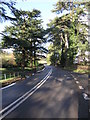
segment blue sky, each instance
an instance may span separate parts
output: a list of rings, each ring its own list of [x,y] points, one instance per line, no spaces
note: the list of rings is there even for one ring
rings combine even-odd
[[[41,12],[41,18],[43,21],[43,27],[46,28],[46,24],[50,21],[49,20],[54,18],[55,16],[56,18],[56,14],[51,12],[51,10],[55,7],[53,5],[59,0],[15,0],[17,1],[15,7],[19,9],[31,11],[35,8],[36,9],[40,10]],[[3,29],[4,31],[4,28],[7,24],[9,26],[10,25],[10,21],[7,21],[3,23],[0,23],[0,33]],[[9,10],[8,13],[9,14],[10,14]]]
[[[40,10],[41,12],[41,18],[43,19],[44,23],[43,24],[45,28],[46,26],[46,25],[49,21],[49,19],[53,19],[56,15],[56,14],[51,12],[51,10],[55,7],[53,5],[59,0],[24,0],[22,3],[22,0],[18,0],[18,1],[16,5],[16,6],[19,10],[20,8],[24,10],[28,10],[32,11],[32,9],[35,9],[33,8]]]
[[[41,18],[43,21],[43,27],[46,28],[47,27],[46,24],[49,23],[49,20],[52,19],[57,16],[56,14],[51,12],[52,9],[54,9],[54,4],[56,4],[58,0],[15,0],[17,1],[15,7],[19,9],[31,11],[35,8],[36,9],[40,10],[41,12]],[[10,25],[10,21],[5,21],[7,22],[0,23],[0,32],[3,31],[6,25],[9,26]],[[10,14],[9,10],[8,13],[9,14]],[[1,35],[0,38],[1,40]]]

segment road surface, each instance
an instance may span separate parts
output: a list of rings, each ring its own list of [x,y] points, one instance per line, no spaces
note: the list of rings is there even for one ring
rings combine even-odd
[[[90,100],[84,95],[87,95],[88,79],[87,75],[82,75],[78,74],[68,71],[63,70],[60,68],[52,66],[46,66],[44,70],[40,72],[36,73],[32,76],[28,78],[25,80],[20,81],[16,83],[14,83],[10,86],[2,89],[2,109],[0,112],[2,115],[1,114],[1,119],[10,118],[78,118],[89,118],[90,108],[89,110]]]

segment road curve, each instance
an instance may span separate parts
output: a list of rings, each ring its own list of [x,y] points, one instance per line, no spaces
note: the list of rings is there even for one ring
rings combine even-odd
[[[33,76],[23,81],[21,81],[10,87],[2,91],[2,101],[3,99],[2,105],[3,109],[4,109],[19,98],[36,86],[37,88],[37,90],[35,90],[36,88],[32,91],[31,92],[35,91],[33,92],[35,93],[31,95],[27,94],[29,95],[27,99],[15,109],[7,114],[3,119],[6,118],[87,118],[89,117],[88,104],[89,101],[85,100],[83,96],[83,89],[79,89],[78,85],[73,77],[74,74],[68,71],[63,70],[59,68],[51,66],[46,66],[45,70],[39,73],[37,73]],[[24,99],[25,99],[26,96],[23,97],[21,101]],[[10,109],[16,106],[13,105]],[[15,105],[16,105],[19,103],[17,102]],[[8,112],[7,110],[6,112]]]

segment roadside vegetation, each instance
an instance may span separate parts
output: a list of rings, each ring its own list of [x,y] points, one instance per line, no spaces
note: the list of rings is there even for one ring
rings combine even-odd
[[[77,73],[86,74],[90,74],[90,70],[89,66],[76,65],[71,65],[73,66],[64,67],[65,70],[69,70]]]
[[[88,39],[88,31],[89,27],[83,20],[87,13],[87,12],[84,11],[88,11],[90,7],[90,2],[62,2],[59,0],[54,7],[53,11],[52,12],[57,14],[57,17],[56,17],[47,24],[47,29],[44,29],[42,25],[43,21],[41,18],[41,11],[36,9],[31,10],[33,11],[18,10],[18,9],[14,7],[15,2],[11,1],[7,2],[1,1],[0,4],[3,7],[0,7],[0,21],[3,22],[6,20],[10,20],[11,22],[11,26],[6,26],[4,30],[0,33],[2,36],[1,49],[0,49],[2,61],[2,68],[0,68],[0,73],[1,71],[2,75],[0,82],[4,80],[6,81],[13,80],[16,78],[23,78],[26,76],[30,75],[34,72],[43,68],[45,66],[42,64],[46,63],[46,56],[43,54],[47,54],[47,63],[52,65],[61,67],[64,69],[71,70],[75,72],[87,73],[90,74],[90,56],[85,54],[86,51],[90,51],[90,43]],[[13,53],[7,53],[3,52],[3,49],[10,49],[8,48],[13,48]],[[10,17],[7,13],[7,10],[5,6],[10,10],[13,16],[14,17]],[[49,46],[48,50],[43,46],[48,42],[50,42],[50,46]],[[75,60],[77,56],[78,52],[79,53],[78,57],[78,61],[75,65]],[[82,68],[80,67],[83,66]]]
[[[36,64],[36,70],[33,66],[32,68],[29,66],[25,67],[23,71],[22,67],[17,65],[15,61],[15,57],[13,53],[9,53],[4,51],[4,53],[2,50],[1,54],[2,62],[2,68],[0,68],[0,74],[1,72],[0,80],[0,84],[1,82],[3,87],[4,86],[13,82],[17,81],[18,80],[22,80],[30,76],[32,76],[32,74],[39,70],[39,71],[44,68],[44,61],[42,61],[42,60],[37,63],[39,64]],[[33,65],[34,67],[34,64]]]
[[[90,10],[90,2],[76,2],[74,1],[70,3],[71,2],[62,2],[59,0],[56,4],[53,10],[51,11],[59,15],[63,13],[64,13],[62,16],[58,17],[55,18],[48,23],[48,40],[50,43],[50,45],[48,49],[49,51],[47,57],[47,61],[48,63],[53,65],[62,67],[63,68],[68,70],[72,70],[75,72],[85,73],[89,73],[90,75],[90,45],[89,38],[88,34],[89,26],[84,20],[85,20],[86,15],[88,15],[88,11]],[[67,11],[66,14],[63,12]],[[88,54],[85,53],[88,52]],[[77,62],[76,60],[77,58]],[[86,70],[85,68],[86,66]]]
[[[38,70],[42,69],[44,67],[39,61],[43,58],[45,58],[44,53],[47,53],[47,49],[43,47],[43,44],[46,43],[46,37],[45,39],[46,32],[43,27],[42,25],[41,12],[40,10],[34,9],[31,11],[29,11],[19,10],[14,7],[15,3],[14,1],[5,2],[2,0],[0,3],[0,5],[3,7],[0,7],[0,13],[1,11],[0,18],[1,22],[4,22],[4,20],[10,20],[12,25],[10,26],[6,26],[3,32],[1,33],[0,33],[2,36],[1,50],[2,64],[2,75],[1,79],[9,80],[9,76],[11,76],[15,78],[16,74],[20,74],[18,75],[22,77],[28,76],[27,75],[37,71]],[[13,54],[3,53],[3,49],[10,49],[8,48],[13,48]],[[7,9],[5,8],[7,8],[12,12],[13,16],[13,17],[8,16],[7,13]],[[13,75],[14,73],[14,77]]]

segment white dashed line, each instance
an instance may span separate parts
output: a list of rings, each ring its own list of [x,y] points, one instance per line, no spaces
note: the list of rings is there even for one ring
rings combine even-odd
[[[77,78],[73,78],[76,80],[77,80]]]
[[[75,76],[71,74],[74,79],[77,85],[78,83],[79,85],[79,80],[78,82],[77,78],[73,77]],[[79,88],[79,89],[83,90],[84,88],[82,86],[78,86]],[[85,95],[84,96],[85,98]]]
[[[34,74],[35,73],[31,74],[34,75]]]
[[[90,100],[90,99],[86,93],[83,93],[83,96],[85,100]]]
[[[79,89],[85,89],[81,86],[79,86]]]
[[[31,76],[26,76],[26,78],[29,78]]]
[[[70,79],[72,77],[67,77],[67,79]]]
[[[72,77],[76,80],[78,79],[74,77],[75,76],[71,74]]]
[[[74,81],[78,84],[80,83],[78,81]]]

